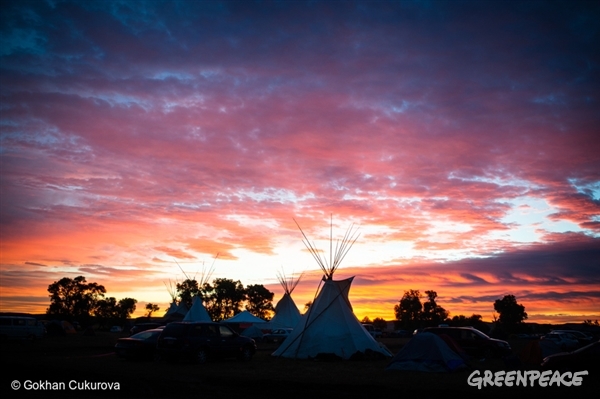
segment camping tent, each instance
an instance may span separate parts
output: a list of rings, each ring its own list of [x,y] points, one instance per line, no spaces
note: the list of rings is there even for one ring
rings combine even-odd
[[[192,307],[188,311],[182,321],[198,322],[196,321],[212,321],[212,320],[202,302],[202,300],[199,296],[195,296],[192,303]]]
[[[249,311],[245,310],[232,317],[228,319],[223,321],[223,323],[230,324],[232,328],[238,332],[243,331],[248,328],[254,326],[258,327],[259,329],[263,329],[267,324],[264,320],[251,314]]]
[[[300,320],[301,315],[291,296],[293,291],[300,280],[301,276],[296,279],[286,279],[282,272],[277,278],[284,289],[284,294],[275,307],[275,315],[270,322],[272,328],[294,328]]]
[[[333,280],[333,274],[351,246],[357,240],[357,236],[350,227],[342,241],[337,243],[334,257],[328,261],[320,256],[319,252],[308,240],[302,231],[305,245],[325,274],[322,287],[309,309],[302,317],[292,332],[272,355],[290,358],[306,359],[324,356],[328,357],[333,356],[345,359],[354,358],[361,355],[375,355],[391,357],[391,353],[368,333],[353,313],[348,294],[354,277],[338,281]]]
[[[455,352],[438,336],[432,333],[424,332],[412,337],[394,357],[386,368],[386,371],[391,370],[413,371],[434,372],[449,372],[464,369],[466,365],[463,359]]]

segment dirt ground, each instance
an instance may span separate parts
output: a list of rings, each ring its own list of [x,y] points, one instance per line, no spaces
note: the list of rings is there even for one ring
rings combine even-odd
[[[58,337],[48,337],[33,343],[5,342],[1,343],[2,387],[3,397],[14,398],[47,397],[76,398],[86,397],[103,398],[167,398],[194,395],[201,398],[210,397],[276,398],[291,397],[395,398],[409,395],[428,398],[457,394],[463,397],[520,397],[544,394],[576,395],[580,397],[600,391],[600,376],[591,370],[579,387],[485,387],[478,389],[466,383],[473,370],[509,371],[511,366],[499,359],[472,362],[470,370],[453,373],[385,372],[389,360],[331,361],[294,360],[271,357],[277,344],[258,343],[258,351],[251,362],[243,362],[233,359],[212,361],[204,365],[146,361],[128,361],[118,358],[112,351],[117,338],[124,335],[98,332],[94,337],[81,334]],[[388,338],[381,340],[393,353],[397,352],[408,339]],[[516,353],[525,342],[510,342]]]

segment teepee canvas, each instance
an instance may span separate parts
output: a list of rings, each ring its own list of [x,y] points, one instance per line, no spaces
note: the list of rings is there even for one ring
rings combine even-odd
[[[290,278],[286,278],[284,274],[280,272],[278,279],[284,290],[284,294],[275,307],[275,315],[270,322],[272,328],[294,328],[298,323],[301,317],[301,315],[291,296],[293,291],[299,282],[302,276],[300,276],[296,279]]]
[[[192,306],[186,314],[183,321],[195,322],[200,321],[212,321],[212,320],[202,302],[202,300],[199,296],[195,296],[193,300]]]
[[[178,290],[179,284],[176,284],[174,289],[173,284],[170,280],[168,287],[165,282],[172,300],[172,302],[164,317],[165,319],[172,320],[179,318],[183,318],[183,321],[195,322],[196,321],[213,321],[204,305],[202,299],[199,295],[195,295],[192,300],[191,306],[187,304],[181,299],[178,302]],[[214,265],[218,255],[217,253],[211,265],[208,269],[203,266],[199,280],[196,280],[195,276],[191,277],[184,271],[176,260],[175,261],[186,278],[186,281],[194,282],[201,288],[207,284],[214,270]]]
[[[303,315],[293,331],[272,355],[290,358],[303,359],[316,358],[322,356],[333,356],[345,359],[366,355],[376,355],[391,357],[391,353],[385,347],[381,345],[367,332],[353,313],[348,297],[349,290],[354,277],[339,281],[333,280],[333,274],[348,251],[357,238],[351,227],[347,232],[342,241],[336,244],[335,255],[331,254],[329,262],[321,256],[314,246],[308,242],[303,232],[305,244],[325,274],[322,288],[307,313]]]

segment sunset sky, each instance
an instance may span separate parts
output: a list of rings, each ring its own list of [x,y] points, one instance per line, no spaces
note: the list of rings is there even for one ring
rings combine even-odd
[[[1,243],[0,311],[43,313],[49,305],[48,286],[61,278],[81,276],[105,286],[109,297],[138,299],[138,317],[148,302],[159,304],[161,315],[170,303],[169,287],[189,275],[199,277],[217,255],[213,276],[239,280],[245,285],[263,284],[275,294],[275,304],[283,294],[276,273],[305,273],[293,296],[300,310],[315,295],[322,273],[305,247],[294,218],[314,244],[328,256],[331,218],[334,238],[340,238],[353,223],[360,235],[334,276],[338,279],[356,276],[349,296],[357,317],[394,319],[393,308],[406,290],[436,290],[439,304],[455,315],[480,314],[490,322],[495,300],[512,293],[534,322],[600,320],[600,3],[596,1],[515,2],[501,1],[401,1],[395,2],[307,1],[20,1],[1,2],[0,51],[1,139],[0,145]]]

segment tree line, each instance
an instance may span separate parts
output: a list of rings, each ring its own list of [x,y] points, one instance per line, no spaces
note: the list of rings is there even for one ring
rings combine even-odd
[[[271,319],[274,309],[272,302],[275,294],[261,284],[249,285],[245,287],[239,280],[235,280],[223,278],[215,278],[212,283],[199,283],[196,279],[188,279],[176,284],[176,293],[172,297],[173,301],[178,305],[183,302],[189,309],[192,305],[193,297],[198,296],[201,298],[208,313],[214,321],[219,321],[227,319],[234,316],[245,309],[255,316],[267,321]]]
[[[458,315],[450,318],[450,313],[436,302],[437,293],[431,290],[425,291],[425,296],[422,295],[419,290],[411,290],[404,291],[403,296],[394,308],[398,328],[412,329],[446,324],[457,326],[469,326],[484,328],[484,324],[481,315],[473,314],[468,317],[462,315]],[[494,315],[494,320],[504,331],[515,331],[518,325],[528,318],[527,314],[524,306],[518,303],[514,295],[505,295],[502,299],[498,299],[494,302],[493,307],[498,316]],[[421,302],[421,298],[425,299],[424,303]]]
[[[135,312],[137,300],[132,298],[125,298],[118,300],[113,297],[105,297],[106,291],[105,287],[94,282],[88,283],[83,275],[72,279],[65,277],[49,285],[48,290],[50,294],[50,305],[47,309],[47,316],[63,320],[76,321],[85,325],[90,324],[92,319],[102,327],[128,318]]]
[[[50,298],[50,305],[45,313],[50,317],[62,320],[75,321],[87,325],[93,322],[102,327],[124,321],[134,313],[136,309],[137,300],[132,298],[125,298],[118,300],[113,297],[106,297],[106,290],[104,286],[94,282],[87,282],[84,276],[79,276],[72,279],[65,277],[49,285],[48,290]],[[176,291],[172,296],[173,302],[177,305],[183,304],[189,309],[192,305],[193,298],[198,295],[202,300],[211,318],[216,321],[227,319],[241,312],[244,308],[254,315],[268,321],[274,312],[274,308],[272,304],[274,294],[262,285],[251,285],[244,287],[241,282],[223,278],[217,278],[211,283],[200,284],[194,279],[187,279],[176,285]],[[160,309],[156,304],[148,303],[145,308],[149,317]]]
[[[47,316],[88,324],[92,321],[103,326],[130,318],[136,309],[137,300],[132,298],[117,299],[113,297],[106,297],[106,288],[94,282],[88,283],[83,275],[73,279],[65,277],[49,285],[50,305],[47,311]],[[215,278],[212,283],[199,283],[196,279],[188,279],[176,284],[176,290],[171,294],[173,302],[177,305],[183,304],[189,309],[195,296],[199,296],[212,319],[216,321],[224,320],[234,316],[245,309],[254,315],[268,321],[274,313],[273,301],[274,293],[259,284],[245,286],[238,280]],[[412,329],[442,324],[484,326],[481,315],[475,314],[468,317],[461,315],[450,318],[450,313],[437,303],[437,292],[428,289],[423,296],[420,290],[406,290],[394,310],[397,328]],[[524,306],[517,303],[516,298],[512,295],[507,295],[493,303],[494,309],[499,315],[493,319],[500,325],[510,329],[528,318]],[[149,302],[146,307],[148,317],[161,308]],[[382,329],[386,327],[386,320],[377,318],[372,323]],[[366,316],[362,322],[371,322]],[[310,301],[305,308],[311,306]]]

